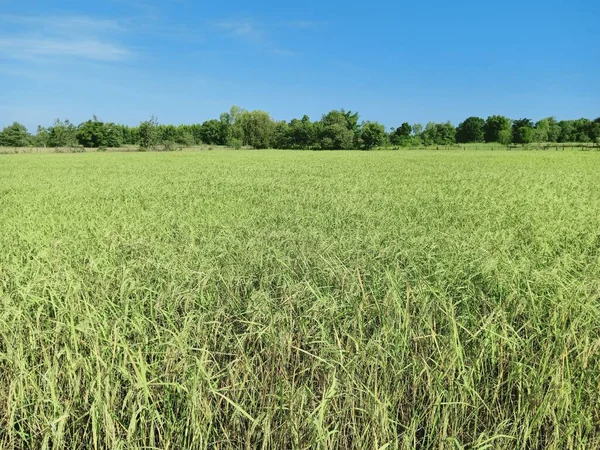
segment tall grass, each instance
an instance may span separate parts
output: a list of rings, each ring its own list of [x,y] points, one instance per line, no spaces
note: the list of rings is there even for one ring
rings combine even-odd
[[[0,157],[0,449],[258,448],[455,449],[599,449],[600,443],[600,154],[561,152],[260,152],[142,154],[7,155]]]

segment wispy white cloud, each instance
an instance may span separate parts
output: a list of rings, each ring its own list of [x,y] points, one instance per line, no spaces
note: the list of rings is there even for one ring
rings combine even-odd
[[[74,15],[58,16],[27,16],[5,15],[0,14],[0,56],[9,59],[26,59],[33,60],[46,58],[59,59],[83,59],[109,62],[125,60],[132,56],[133,52],[117,40],[118,35],[126,31],[126,24],[121,21]]]
[[[80,15],[65,15],[59,16],[55,15],[43,16],[24,16],[5,14],[0,14],[0,23],[22,26],[30,26],[36,29],[49,30],[61,34],[67,33],[82,32],[88,33],[113,31],[125,31],[127,23],[122,20],[96,18]]]
[[[288,56],[297,54],[296,52],[283,48],[278,44],[273,36],[273,32],[278,30],[285,29],[301,30],[312,29],[319,27],[323,24],[322,22],[302,20],[286,21],[279,21],[275,23],[267,23],[249,18],[238,18],[234,19],[228,19],[209,22],[216,30],[224,34],[258,46],[274,54]]]
[[[306,29],[316,29],[326,25],[327,22],[322,21],[308,20],[294,20],[292,21],[288,21],[281,24],[280,27],[284,27],[297,29],[301,30]]]
[[[257,42],[265,40],[267,33],[265,28],[256,22],[250,19],[231,19],[212,22],[213,26],[222,31],[232,36]]]
[[[37,57],[63,57],[82,58],[101,61],[122,61],[131,56],[131,52],[124,48],[110,43],[92,39],[79,40],[77,41],[62,39],[28,38],[0,38],[0,55],[14,59],[34,59]]]
[[[125,5],[135,14],[141,14],[146,18],[154,20],[159,19],[162,15],[160,6],[149,1],[141,0],[107,0],[111,3],[121,6]]]

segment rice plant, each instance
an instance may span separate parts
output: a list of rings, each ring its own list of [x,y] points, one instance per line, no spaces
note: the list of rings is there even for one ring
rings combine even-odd
[[[419,151],[379,152],[215,151],[211,152],[0,155],[0,449],[284,449],[595,449],[600,447],[600,154],[596,152]]]

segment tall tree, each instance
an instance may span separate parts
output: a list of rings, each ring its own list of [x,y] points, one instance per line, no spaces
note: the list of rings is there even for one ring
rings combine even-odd
[[[386,140],[386,136],[385,127],[381,124],[377,122],[364,122],[360,128],[359,143],[362,148],[368,150],[380,146],[384,144]]]
[[[142,150],[153,150],[157,148],[160,144],[162,139],[161,132],[159,128],[158,120],[154,117],[150,118],[152,119],[142,122],[139,126],[139,145]]]
[[[173,125],[159,125],[160,135],[160,139],[163,143],[166,142],[171,144],[176,142],[178,138],[178,132],[177,128]]]
[[[463,122],[458,125],[456,132],[456,141],[460,143],[475,143],[484,142],[485,134],[484,136],[485,128],[485,120],[481,118],[472,116],[468,118]]]
[[[188,126],[187,130],[190,132],[193,137],[194,145],[198,145],[202,143],[202,128],[201,124],[193,124]]]
[[[591,141],[595,143],[600,146],[600,117],[598,118],[597,118],[591,123],[590,128],[590,135]]]
[[[291,129],[290,125],[285,121],[280,121],[275,124],[272,140],[272,147],[279,149],[290,149],[294,147],[291,137],[290,129]]]
[[[313,147],[316,143],[316,128],[307,115],[305,115],[299,120],[293,118],[289,125],[290,141],[292,148],[308,149]]]
[[[554,117],[548,117],[543,119],[542,119],[535,124],[535,140],[538,142],[556,142],[559,138],[560,132],[560,128],[557,121]]]
[[[203,143],[210,145],[226,145],[228,137],[228,124],[220,120],[213,119],[206,121],[201,125],[200,136]]]
[[[255,110],[257,111],[244,112],[241,117],[240,124],[243,134],[243,143],[257,149],[261,149],[268,148],[272,145],[272,141],[275,130],[275,123],[271,118],[267,112]]]
[[[404,146],[409,143],[412,131],[412,128],[410,124],[405,121],[401,126],[392,131],[389,138],[392,145],[400,146]]]
[[[359,136],[358,135],[360,131],[359,122],[359,114],[358,112],[346,111],[342,108],[341,111],[344,115],[346,119],[348,128],[352,131],[354,132],[355,136]]]
[[[321,120],[319,142],[320,148],[335,150],[350,149],[355,146],[355,137],[358,132],[358,125],[356,121],[358,120],[358,113],[349,114],[343,110],[333,110],[323,116]]]
[[[517,128],[513,134],[513,141],[517,143],[526,144],[531,143],[535,141],[535,131],[532,127],[526,126],[522,126]]]
[[[180,145],[187,147],[192,146],[196,144],[196,138],[194,134],[194,130],[197,125],[180,125],[176,127],[176,131],[175,142]]]
[[[437,136],[438,138],[436,144],[441,145],[451,145],[456,143],[456,131],[454,126],[448,121],[444,123],[437,124]]]
[[[104,124],[104,132],[102,145],[106,147],[113,148],[120,147],[123,143],[124,138],[122,128],[115,124],[110,122]]]
[[[535,123],[534,132],[534,142],[548,142],[548,138],[550,130],[550,125],[547,119],[543,119]]]
[[[34,138],[34,145],[41,147],[47,147],[49,142],[49,134],[48,129],[39,125],[38,125],[35,137]]]
[[[498,134],[496,143],[497,142],[503,145],[507,145],[507,146],[512,142],[512,138],[513,134],[512,133],[512,129],[508,128],[510,129],[502,129]]]
[[[72,147],[77,145],[77,128],[68,120],[62,121],[57,118],[52,126],[48,128],[48,145],[51,147]]]
[[[455,129],[450,122],[440,123],[429,122],[421,134],[423,144],[427,146],[432,145],[450,145],[456,142],[455,137]]]
[[[512,134],[512,124],[510,119],[504,116],[498,115],[494,115],[487,118],[484,129],[484,136],[485,142],[500,142],[506,144],[511,142],[506,142],[508,133]]]
[[[574,138],[574,142],[590,142],[591,140],[590,132],[591,126],[593,122],[590,120],[585,118],[581,118],[573,121],[575,134]]]
[[[533,123],[531,119],[524,118],[522,119],[514,120],[512,125],[513,135],[513,142],[523,144],[527,144],[533,142],[535,139],[534,127]]]
[[[574,142],[576,134],[575,131],[574,121],[570,120],[561,120],[558,124],[560,130],[558,142],[563,143]]]
[[[15,121],[13,124],[4,128],[0,133],[0,146],[13,147],[25,147],[30,146],[33,142],[33,138],[30,134],[25,126]]]
[[[242,122],[245,110],[235,105],[231,107],[229,112],[223,113],[221,114],[220,119],[226,137],[225,141],[226,145],[237,148],[241,147],[243,144],[243,135]]]
[[[105,136],[104,123],[98,120],[96,116],[93,116],[93,119],[80,124],[77,129],[76,136],[79,145],[90,148],[97,148],[105,145]]]

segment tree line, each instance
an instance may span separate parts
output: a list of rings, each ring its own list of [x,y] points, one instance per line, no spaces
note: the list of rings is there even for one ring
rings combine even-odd
[[[142,122],[138,127],[100,121],[97,117],[77,125],[67,120],[62,121],[58,119],[49,127],[38,126],[36,133],[32,135],[23,124],[16,122],[0,131],[0,146],[13,147],[67,147],[114,148],[129,145],[137,146],[145,150],[168,149],[198,145],[263,148],[340,150],[357,148],[366,149],[388,146],[396,147],[445,146],[464,143],[498,143],[502,145],[540,143],[594,143],[600,145],[600,118],[595,119],[557,120],[552,116],[535,122],[527,118],[514,120],[504,116],[494,115],[487,118],[469,117],[456,127],[449,122],[440,123],[430,122],[425,125],[404,123],[387,131],[381,123],[370,121],[359,122],[359,113],[343,110],[333,110],[323,115],[319,121],[312,121],[305,115],[300,119],[288,121],[274,121],[266,111],[248,111],[235,106],[228,112],[221,114],[219,119],[208,120],[201,124],[183,125],[178,126],[159,124],[155,118]]]

